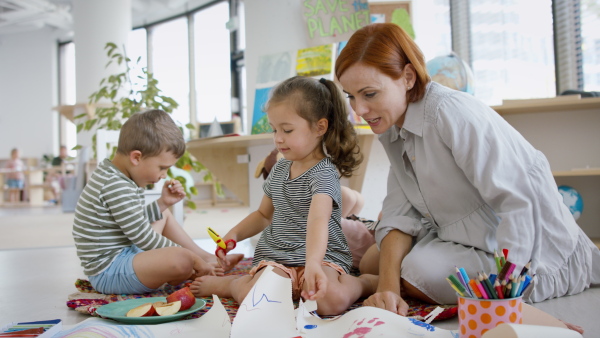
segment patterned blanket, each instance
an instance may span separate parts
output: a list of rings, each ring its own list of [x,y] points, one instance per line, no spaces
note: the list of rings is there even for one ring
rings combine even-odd
[[[68,296],[67,306],[79,312],[97,317],[96,310],[101,306],[112,302],[129,299],[153,297],[165,297],[169,294],[177,290],[190,284],[189,282],[174,286],[166,284],[163,288],[154,292],[140,295],[131,295],[101,294],[94,290],[89,281],[82,279],[77,279],[75,286],[78,291]],[[437,307],[437,305],[426,304],[416,300],[410,299],[406,299],[409,306],[408,316],[424,317]],[[244,275],[248,273],[251,267],[252,258],[249,258],[242,261],[233,269],[225,275]],[[232,321],[235,317],[239,304],[231,298],[220,298]],[[445,310],[437,316],[434,320],[440,320],[454,317],[457,313],[457,305],[440,305]],[[198,311],[183,318],[184,319],[199,318],[211,308],[213,304],[212,297],[205,297],[206,306]],[[363,299],[358,299],[347,311],[357,308],[362,306]],[[297,302],[294,307],[298,307]]]

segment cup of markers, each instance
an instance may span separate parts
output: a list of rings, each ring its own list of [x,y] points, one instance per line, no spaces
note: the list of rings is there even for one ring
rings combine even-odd
[[[456,268],[456,274],[449,275],[447,280],[452,288],[456,291],[458,296],[459,332],[460,337],[481,337],[484,333],[502,323],[522,324],[522,298],[523,292],[530,285],[532,278],[528,274],[530,262],[518,274],[514,273],[516,265],[507,260],[501,255],[495,254],[498,273],[488,275],[484,272],[478,272],[476,276],[469,277],[464,268]]]

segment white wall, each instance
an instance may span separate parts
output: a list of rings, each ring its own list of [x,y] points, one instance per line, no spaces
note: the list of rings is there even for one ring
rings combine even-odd
[[[51,108],[57,104],[57,48],[56,37],[52,31],[38,31],[0,36],[0,158],[9,158],[10,149],[17,146],[21,151],[21,156],[38,158],[47,153],[53,153],[53,149],[58,150],[58,146],[53,144],[57,138],[56,131],[55,113]]]

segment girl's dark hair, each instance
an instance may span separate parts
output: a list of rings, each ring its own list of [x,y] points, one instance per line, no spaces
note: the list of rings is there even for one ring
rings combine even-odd
[[[342,177],[350,177],[362,161],[356,132],[348,117],[348,106],[341,91],[333,81],[323,79],[319,80],[310,77],[296,76],[282,82],[271,91],[269,100],[264,108],[265,112],[270,105],[278,104],[285,101],[294,106],[299,116],[308,121],[311,126],[324,117],[328,120],[328,128],[323,137],[323,141],[326,151]]]

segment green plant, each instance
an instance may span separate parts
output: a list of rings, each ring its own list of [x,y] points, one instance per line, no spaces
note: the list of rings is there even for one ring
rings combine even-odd
[[[119,130],[125,121],[134,114],[149,109],[160,109],[170,114],[178,107],[178,103],[172,98],[164,95],[158,87],[158,81],[146,67],[139,66],[140,58],[134,63],[123,53],[119,49],[116,44],[109,42],[105,46],[109,60],[106,67],[114,63],[124,66],[124,71],[102,79],[98,90],[90,95],[89,103],[96,106],[95,115],[77,124],[77,132],[101,129],[112,130]],[[186,150],[184,154],[177,162],[175,166],[187,171],[193,170],[197,172],[205,172],[203,179],[205,182],[213,180],[212,174]],[[196,206],[191,199],[191,195],[197,195],[197,190],[193,185],[189,186],[185,177],[179,175],[175,176],[170,169],[167,176],[180,181],[186,190],[187,206],[195,210]],[[191,123],[179,128],[184,132],[184,127],[194,132],[195,128]],[[217,194],[223,195],[222,187],[217,183]],[[96,148],[96,135],[94,134],[92,141],[94,152]],[[75,116],[75,121],[80,121],[86,114]],[[110,151],[112,158],[117,150],[114,146]],[[73,149],[80,149],[80,145]],[[132,76],[136,73],[140,75]]]

